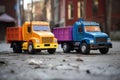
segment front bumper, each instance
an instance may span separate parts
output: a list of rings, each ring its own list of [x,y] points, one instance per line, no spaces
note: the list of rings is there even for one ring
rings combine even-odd
[[[36,44],[34,45],[34,49],[47,49],[58,48],[58,44],[57,43],[54,43],[50,44]]]
[[[110,43],[106,44],[90,44],[90,49],[94,49],[107,48],[112,48],[112,44]]]

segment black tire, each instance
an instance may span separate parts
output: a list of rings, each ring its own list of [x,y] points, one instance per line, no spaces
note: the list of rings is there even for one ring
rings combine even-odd
[[[57,49],[49,49],[47,50],[49,54],[54,54],[56,50]]]
[[[28,53],[31,54],[35,54],[36,52],[34,49],[33,43],[29,43],[28,48]]]
[[[69,53],[71,49],[70,45],[66,43],[64,43],[63,46],[63,52],[65,53]]]
[[[107,54],[109,50],[109,48],[100,48],[99,50],[101,54]]]
[[[88,45],[86,43],[82,43],[80,47],[81,53],[85,54],[89,54],[90,53],[90,49]]]
[[[12,46],[13,48],[13,53],[22,53],[22,49],[20,44],[15,43],[14,42]]]

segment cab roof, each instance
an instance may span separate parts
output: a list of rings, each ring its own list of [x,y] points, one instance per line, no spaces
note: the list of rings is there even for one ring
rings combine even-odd
[[[90,25],[95,26],[99,26],[99,23],[91,21],[85,21],[82,19],[81,19],[76,22],[75,23],[76,25],[80,25],[89,26]]]
[[[29,25],[31,24],[32,25],[40,25],[45,26],[49,26],[49,22],[41,21],[31,21],[33,22],[28,21],[23,24]]]

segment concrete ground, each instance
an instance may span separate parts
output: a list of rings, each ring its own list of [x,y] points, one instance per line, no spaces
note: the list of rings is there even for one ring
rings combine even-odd
[[[12,49],[8,48],[11,46],[8,44],[4,43],[0,43],[0,80],[67,80],[65,79],[72,80],[120,80],[120,42],[118,41],[113,41],[113,48],[110,49],[109,53],[105,55],[102,55],[98,52],[100,51],[91,51],[91,54],[87,55],[84,55],[79,53],[73,52],[65,54],[63,52],[59,45],[59,47],[56,52],[56,53],[51,55],[46,52],[47,51],[41,51],[43,52],[32,55],[25,53],[12,53]]]

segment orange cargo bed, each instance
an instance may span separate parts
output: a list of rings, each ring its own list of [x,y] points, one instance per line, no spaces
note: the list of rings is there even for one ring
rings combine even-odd
[[[13,41],[22,41],[23,40],[22,35],[22,27],[9,27],[8,26],[7,31],[6,35],[7,33],[6,40],[7,38],[7,43],[11,43]]]

